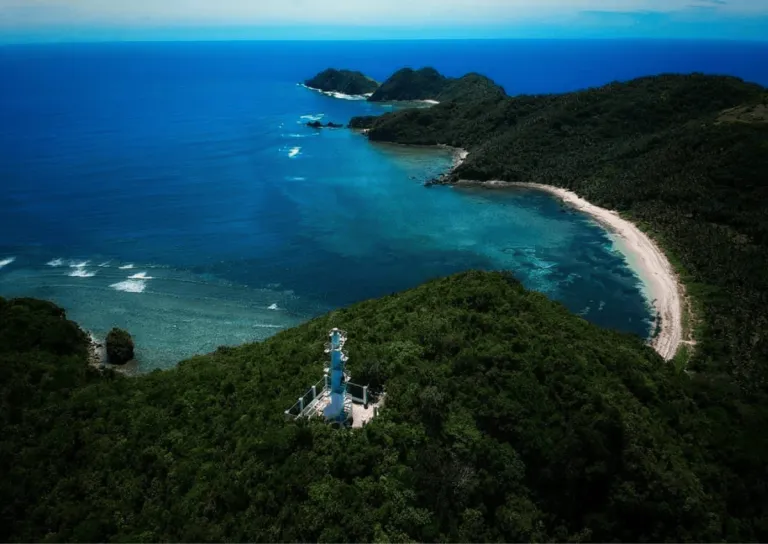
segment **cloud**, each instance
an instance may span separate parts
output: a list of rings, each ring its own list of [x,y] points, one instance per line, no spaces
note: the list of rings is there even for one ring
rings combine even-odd
[[[427,24],[478,24],[559,19],[576,16],[585,11],[618,12],[657,12],[664,13],[694,11],[698,8],[707,7],[732,15],[768,14],[768,0],[389,0],[385,1],[373,0],[0,0],[0,25],[93,24],[244,24],[271,25],[291,24],[394,25]]]

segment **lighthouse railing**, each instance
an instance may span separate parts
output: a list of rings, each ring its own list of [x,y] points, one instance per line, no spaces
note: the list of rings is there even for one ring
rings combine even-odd
[[[357,403],[362,404],[367,403],[367,386],[363,386],[355,383],[348,382],[346,383],[347,391],[347,396]]]
[[[307,390],[307,392],[294,403],[289,409],[285,411],[285,415],[286,419],[296,419],[312,412],[316,403],[319,398],[328,392],[328,387],[327,376],[319,381]]]

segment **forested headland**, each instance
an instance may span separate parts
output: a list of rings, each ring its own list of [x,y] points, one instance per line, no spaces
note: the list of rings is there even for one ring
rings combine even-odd
[[[363,95],[372,93],[380,86],[377,82],[359,71],[345,70],[339,70],[330,68],[323,71],[303,83],[308,87],[326,92],[337,92],[349,95]]]
[[[764,489],[755,478],[764,468],[759,443],[731,425],[736,414],[760,427],[746,404],[706,384],[699,384],[664,361],[638,337],[598,328],[503,273],[469,272],[427,283],[415,289],[333,312],[260,343],[220,350],[180,363],[177,368],[132,378],[87,366],[87,337],[52,304],[30,300],[0,301],[0,364],[2,395],[0,459],[0,536],[3,541],[448,541],[676,541],[759,540],[766,535]],[[385,409],[363,429],[339,431],[317,421],[284,422],[283,412],[322,371],[325,333],[334,325],[349,330],[349,368],[355,379],[387,393]]]

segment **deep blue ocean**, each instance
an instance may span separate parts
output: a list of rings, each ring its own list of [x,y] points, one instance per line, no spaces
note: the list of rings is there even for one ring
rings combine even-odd
[[[0,46],[0,296],[37,296],[63,304],[70,316],[101,338],[113,326],[125,327],[136,337],[140,369],[163,368],[193,354],[263,338],[335,307],[413,287],[428,279],[472,268],[512,270],[519,279],[597,324],[647,336],[652,318],[638,280],[605,232],[579,213],[563,213],[557,200],[536,192],[422,187],[422,181],[450,168],[452,157],[447,151],[372,144],[349,130],[315,130],[304,126],[309,119],[346,123],[353,115],[382,113],[393,107],[328,97],[296,85],[328,66],[359,69],[381,81],[400,66],[432,66],[452,77],[474,70],[492,77],[511,94],[561,92],[662,72],[728,73],[768,85],[768,44],[668,42],[427,41],[423,42],[317,42],[148,43]]]

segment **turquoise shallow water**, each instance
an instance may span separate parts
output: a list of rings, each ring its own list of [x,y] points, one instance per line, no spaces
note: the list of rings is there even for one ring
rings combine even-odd
[[[512,270],[529,288],[540,290],[595,323],[647,336],[650,313],[634,276],[603,230],[581,214],[564,210],[557,201],[542,192],[422,187],[423,181],[451,167],[451,154],[444,150],[370,144],[363,136],[346,130],[314,130],[303,125],[312,118],[345,123],[352,115],[386,112],[386,107],[327,97],[296,85],[297,80],[316,71],[312,66],[284,67],[263,51],[212,46],[206,50],[157,45],[136,47],[83,46],[63,53],[58,49],[20,49],[0,56],[0,69],[13,76],[0,92],[0,145],[4,152],[0,173],[4,183],[0,203],[0,295],[48,298],[66,307],[70,316],[101,337],[113,326],[125,327],[136,337],[140,370],[167,367],[190,355],[266,337],[333,308],[415,286],[428,279],[472,268]]]

